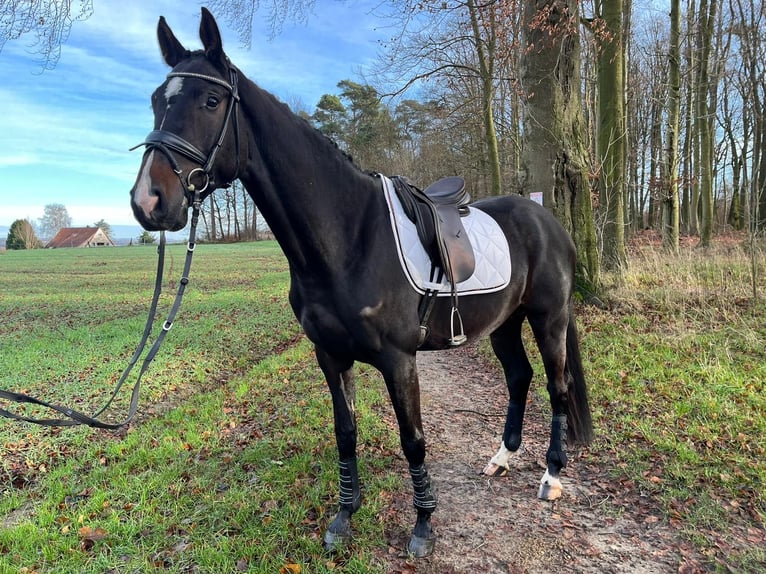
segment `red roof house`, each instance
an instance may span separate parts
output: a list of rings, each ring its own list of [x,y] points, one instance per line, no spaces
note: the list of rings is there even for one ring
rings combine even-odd
[[[116,246],[113,242],[101,228],[97,227],[86,227],[84,228],[63,228],[47,243],[46,248],[85,247]]]

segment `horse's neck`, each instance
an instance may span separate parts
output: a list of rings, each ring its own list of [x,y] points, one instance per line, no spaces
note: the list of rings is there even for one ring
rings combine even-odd
[[[339,265],[359,247],[352,242],[371,228],[365,217],[379,217],[380,206],[384,206],[378,180],[360,171],[328,140],[305,122],[293,116],[287,107],[253,84],[248,83],[242,101],[244,124],[249,125],[249,159],[246,172],[241,179],[291,263],[299,268],[308,265]]]

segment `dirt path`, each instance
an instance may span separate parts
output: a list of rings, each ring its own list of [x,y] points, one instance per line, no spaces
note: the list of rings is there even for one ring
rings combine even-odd
[[[570,453],[570,464],[562,475],[565,489],[562,498],[552,504],[536,499],[537,488],[543,472],[549,425],[549,406],[532,390],[525,421],[523,452],[508,477],[490,479],[478,473],[498,448],[504,422],[507,393],[499,371],[482,363],[475,349],[467,348],[442,353],[421,353],[418,357],[425,430],[429,446],[428,463],[440,502],[432,521],[439,537],[434,556],[420,560],[408,560],[404,551],[414,518],[409,491],[396,496],[386,519],[390,545],[384,559],[391,573],[546,573],[558,571],[591,574],[620,573],[643,574],[670,572],[688,574],[704,571],[688,544],[679,539],[651,502],[629,483],[615,484],[608,476],[607,461],[594,460],[587,451]]]

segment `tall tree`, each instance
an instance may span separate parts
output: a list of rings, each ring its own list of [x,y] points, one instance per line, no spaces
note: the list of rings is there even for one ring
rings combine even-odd
[[[472,137],[471,143],[481,151],[481,157],[475,157],[473,164],[483,164],[481,169],[488,177],[487,190],[475,190],[477,196],[502,193],[503,159],[500,154],[501,144],[498,138],[496,102],[499,84],[508,79],[498,77],[498,70],[505,70],[505,62],[516,52],[509,40],[518,35],[508,30],[516,23],[507,13],[517,9],[518,2],[514,0],[501,0],[490,2],[478,2],[474,0],[460,0],[453,2],[443,2],[435,0],[399,0],[392,3],[394,7],[388,17],[394,22],[393,27],[401,31],[385,45],[385,53],[378,70],[379,84],[388,87],[398,85],[391,93],[400,94],[416,84],[438,87],[450,92],[450,99],[462,98],[455,111],[473,110],[464,117],[471,120],[470,128],[464,124],[462,130],[481,134],[479,138]]]
[[[689,79],[685,97],[684,131],[682,180],[684,185],[681,200],[681,224],[685,231],[691,234],[697,234],[699,227],[698,212],[699,194],[698,179],[695,175],[698,163],[698,147],[697,127],[695,120],[695,83]],[[695,76],[697,54],[694,45],[692,32],[696,18],[696,0],[687,0],[686,13],[686,22],[687,38],[685,42],[684,56],[686,75]]]
[[[680,40],[681,34],[681,19],[680,0],[671,0],[670,19],[670,44],[668,54],[668,96],[665,150],[666,151],[662,200],[664,205],[662,233],[665,249],[677,254],[679,247],[680,221],[678,184],[679,170],[679,161],[678,157],[681,93],[681,78],[680,74],[681,64]]]
[[[321,97],[311,118],[318,129],[323,133],[340,144],[344,143],[341,139],[343,136],[343,129],[346,113],[346,109],[340,99],[337,95],[324,94]]]
[[[627,254],[625,240],[624,202],[625,198],[625,141],[624,77],[623,70],[625,56],[623,36],[623,0],[603,0],[597,2],[597,15],[600,21],[596,36],[598,43],[598,123],[597,153],[600,166],[599,175],[599,194],[601,208],[604,212],[603,245],[603,263],[605,268],[619,272],[627,266]]]
[[[766,12],[763,8],[763,4],[754,0],[737,0],[732,2],[732,13],[738,24],[733,27],[737,35],[741,65],[738,71],[738,84],[743,104],[743,131],[750,136],[745,142],[751,141],[750,146],[752,153],[751,165],[745,171],[749,172],[748,189],[745,202],[750,208],[745,210],[751,232],[757,232],[766,226],[766,110],[766,66],[763,55],[766,50]]]
[[[539,0],[524,4],[524,28],[523,85],[527,93],[524,117],[524,134],[522,156],[522,187],[525,193],[542,192],[544,205],[553,212],[573,237],[577,249],[578,265],[578,283],[582,289],[593,292],[599,290],[599,266],[588,174],[589,159],[585,141],[585,129],[580,90],[580,56],[578,0]]]
[[[699,162],[698,169],[700,185],[701,218],[700,241],[703,248],[711,245],[714,220],[713,165],[715,139],[710,120],[709,94],[710,90],[710,76],[709,72],[712,42],[714,18],[717,11],[717,0],[701,0],[699,11],[698,40],[697,51],[698,55],[697,62],[698,70],[696,90],[696,116],[695,120],[699,137]]]
[[[338,145],[352,156],[362,168],[389,172],[401,141],[396,124],[388,107],[382,104],[378,92],[370,85],[362,84],[346,79],[336,84],[341,91],[339,95],[326,94],[321,97],[316,109],[311,118],[321,131],[335,140]]]
[[[40,236],[45,239],[52,239],[61,228],[71,227],[72,221],[64,204],[52,203],[54,204],[47,204],[44,208],[44,214],[38,221]]]
[[[473,0],[468,0],[466,4],[469,16],[478,66],[478,76],[481,83],[480,99],[485,142],[487,150],[487,163],[491,176],[490,195],[500,195],[502,191],[501,170],[493,104],[495,92],[495,70],[497,39],[497,13],[496,2],[484,3],[480,6]]]
[[[6,241],[6,248],[10,250],[33,249],[39,248],[42,245],[36,235],[32,225],[27,219],[17,219],[10,226]]]

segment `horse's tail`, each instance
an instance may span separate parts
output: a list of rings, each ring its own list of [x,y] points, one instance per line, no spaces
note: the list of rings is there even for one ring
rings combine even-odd
[[[566,367],[571,377],[568,393],[568,441],[574,444],[586,445],[591,443],[594,437],[592,419],[588,399],[588,395],[579,347],[578,334],[575,318],[573,305],[570,304],[569,321],[567,329],[566,348]]]

